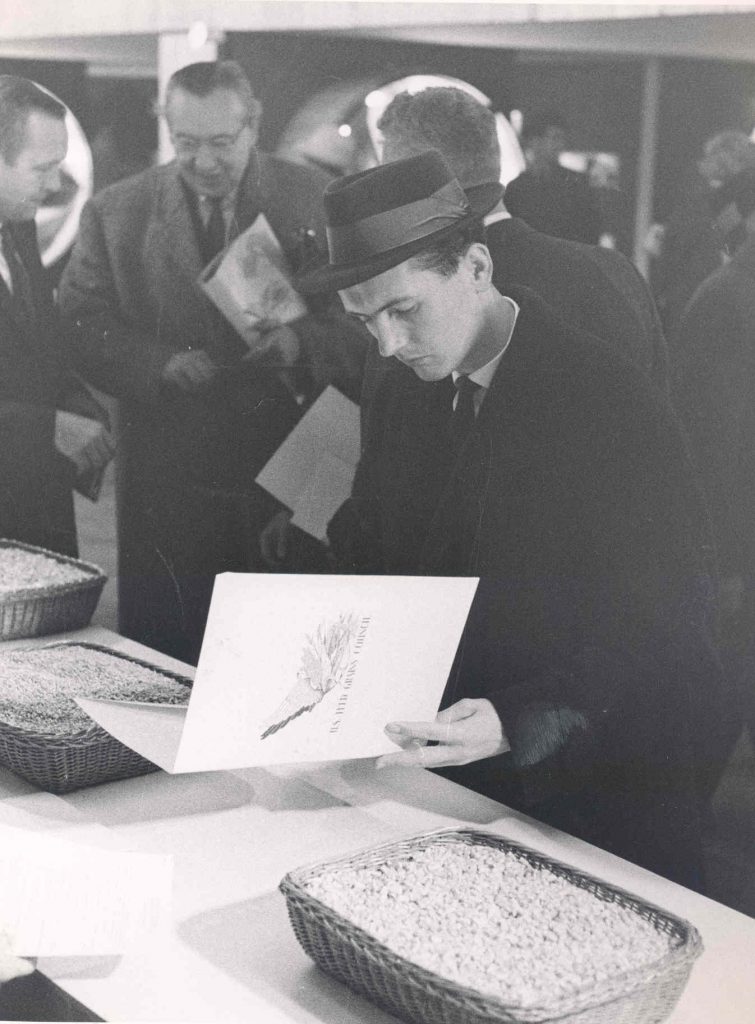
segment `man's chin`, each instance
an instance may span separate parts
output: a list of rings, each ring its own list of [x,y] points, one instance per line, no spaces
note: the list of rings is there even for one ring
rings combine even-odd
[[[420,379],[427,382],[433,382],[442,380],[448,374],[439,369],[437,365],[432,364],[426,361],[419,361],[412,364],[408,364],[410,368],[415,374]]]

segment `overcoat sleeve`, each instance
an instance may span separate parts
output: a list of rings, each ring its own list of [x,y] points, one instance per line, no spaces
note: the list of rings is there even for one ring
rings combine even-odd
[[[78,239],[63,275],[60,286],[60,306],[75,364],[87,381],[108,394],[149,404],[157,404],[164,367],[179,346],[170,346],[166,341],[128,322],[123,315],[105,236],[100,209],[91,200],[82,211]]]

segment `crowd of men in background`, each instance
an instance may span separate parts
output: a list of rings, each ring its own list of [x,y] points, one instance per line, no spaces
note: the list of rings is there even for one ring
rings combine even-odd
[[[125,635],[186,661],[197,661],[215,574],[225,571],[322,571],[481,576],[480,585],[437,722],[387,726],[400,748],[387,762],[423,764],[689,886],[702,890],[701,820],[741,727],[740,703],[752,700],[755,553],[752,414],[755,177],[746,169],[719,183],[709,220],[733,257],[695,292],[673,338],[686,359],[671,362],[658,312],[644,279],[622,254],[598,246],[584,181],[558,166],[563,130],[551,120],[529,135],[534,165],[503,194],[494,117],[487,108],[458,89],[437,88],[395,98],[382,117],[383,165],[327,184],[315,171],[258,152],[260,107],[241,68],[229,61],[189,65],[172,76],[162,105],[176,159],[106,187],[86,205],[54,308],[35,244],[33,214],[56,182],[66,146],[64,108],[29,81],[0,77],[0,424],[0,535],[68,553],[77,551],[70,492],[78,473],[103,465],[115,447],[107,415],[87,385],[119,400],[118,479],[119,628]],[[328,548],[306,541],[254,480],[260,469],[328,383],[362,402],[362,454],[352,495],[330,524]],[[251,349],[196,287],[202,268],[263,214],[288,258],[308,311],[288,326],[264,325]],[[55,409],[74,410],[102,424],[78,466],[67,464],[54,445]]]

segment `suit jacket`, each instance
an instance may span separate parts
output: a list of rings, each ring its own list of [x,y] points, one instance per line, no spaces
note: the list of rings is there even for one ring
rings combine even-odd
[[[16,313],[10,291],[0,278],[0,535],[71,554],[77,554],[72,498],[73,468],[54,448],[55,409],[69,383],[69,372],[52,301],[52,294],[40,260],[34,221],[13,223],[12,232],[16,248],[29,274],[35,308],[35,325],[26,324]]]
[[[71,326],[77,362],[86,379],[121,400],[125,429],[123,452],[128,486],[164,489],[192,483],[207,489],[245,489],[302,413],[281,379],[278,368],[265,359],[245,366],[230,364],[213,386],[187,396],[162,385],[162,371],[174,353],[195,348],[207,349],[221,365],[227,361],[222,342],[226,327],[220,315],[195,285],[202,263],[187,197],[174,163],[151,169],[107,188],[86,205],[82,215],[79,238],[61,281],[60,300],[64,315]],[[321,197],[325,182],[307,169],[260,154],[239,192],[236,214],[239,233],[263,212],[296,269],[304,231],[309,228],[321,234]],[[309,398],[328,381],[353,394],[361,382],[363,344],[343,316],[319,310],[293,325],[303,347]]]
[[[711,541],[696,482],[673,413],[637,371],[588,334],[569,331],[533,294],[522,289],[511,291],[521,308],[515,331],[466,444],[455,459],[443,441],[451,403],[450,390],[399,374],[387,379],[370,467],[370,500],[362,503],[362,522],[374,560],[370,571],[482,576],[444,701],[447,705],[463,697],[488,697],[497,709],[512,748],[510,756],[457,773],[457,777],[668,876],[699,885],[697,799],[690,755],[721,708],[723,680],[711,640]]]

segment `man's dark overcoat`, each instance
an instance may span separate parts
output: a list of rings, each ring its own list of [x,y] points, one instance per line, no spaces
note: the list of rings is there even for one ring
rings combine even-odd
[[[698,794],[691,764],[701,756],[701,733],[714,726],[722,681],[710,638],[710,540],[695,480],[673,414],[637,371],[592,336],[568,330],[533,293],[513,290],[522,312],[467,443],[455,459],[444,442],[453,390],[451,384],[427,384],[408,374],[389,375],[376,405],[382,413],[370,452],[365,453],[358,502],[365,571],[482,577],[443,703],[486,695],[496,707],[512,747],[511,753],[453,773],[458,779],[685,884],[699,885]]]
[[[101,191],[83,210],[79,238],[60,285],[62,311],[72,327],[78,365],[89,382],[120,399],[121,423],[119,482],[119,623],[124,633],[185,660],[196,660],[214,573],[259,568],[258,533],[272,509],[253,479],[299,418],[307,404],[298,404],[293,392],[301,390],[309,401],[329,381],[354,394],[361,380],[363,350],[345,316],[315,310],[294,325],[303,353],[300,378],[284,377],[269,358],[242,365],[229,349],[229,327],[195,284],[203,266],[190,199],[173,163],[144,172]],[[235,230],[240,234],[263,212],[296,271],[306,229],[321,233],[324,180],[309,169],[255,153],[237,197]],[[175,352],[204,348],[223,368],[214,384],[190,395],[162,383],[162,371]]]
[[[74,468],[54,447],[55,410],[70,382],[65,355],[52,300],[52,292],[40,260],[34,221],[13,223],[11,229],[16,249],[27,270],[33,294],[34,323],[18,315],[5,281],[0,278],[0,536],[38,545],[67,554],[77,554],[72,493]]]

